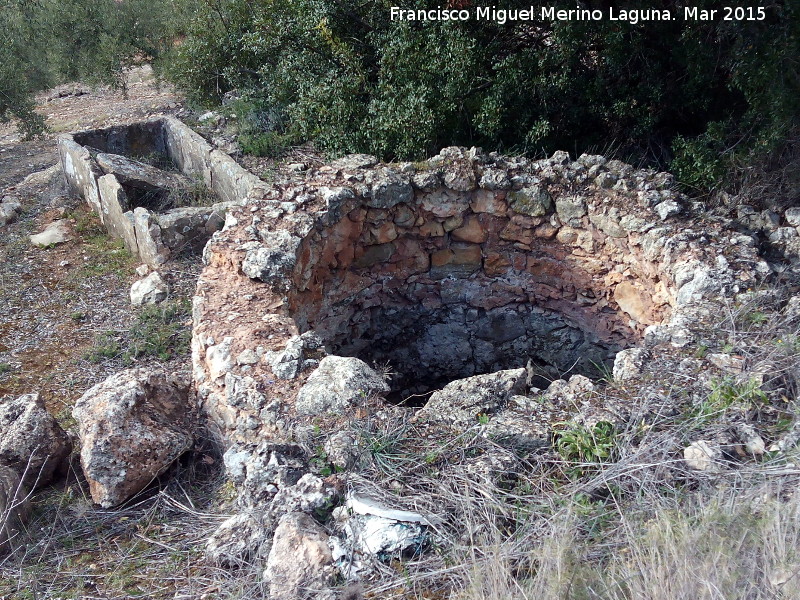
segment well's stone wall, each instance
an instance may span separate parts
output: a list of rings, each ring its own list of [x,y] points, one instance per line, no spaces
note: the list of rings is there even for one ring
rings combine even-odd
[[[575,371],[587,373],[612,359],[617,350],[637,344],[649,326],[682,326],[699,315],[703,300],[737,292],[769,270],[757,256],[752,238],[713,227],[690,228],[682,216],[689,209],[686,199],[672,189],[672,177],[595,156],[583,156],[574,162],[563,152],[547,160],[532,161],[452,148],[421,164],[381,165],[371,157],[355,156],[309,172],[300,180],[278,182],[262,197],[230,211],[225,228],[214,235],[204,254],[206,265],[195,300],[193,355],[195,377],[202,402],[226,439],[281,436],[284,414],[291,413],[296,392],[320,357],[319,344],[305,344],[311,331],[321,338],[326,351],[391,364],[400,392],[413,393],[468,375],[531,364],[547,379]]]

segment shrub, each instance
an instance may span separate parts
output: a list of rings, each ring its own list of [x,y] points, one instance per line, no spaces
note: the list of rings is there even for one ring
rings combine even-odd
[[[798,22],[795,5],[784,1],[771,4],[763,21],[684,21],[680,2],[662,3],[680,18],[629,25],[609,20],[549,22],[437,21],[390,21],[389,2],[374,0],[354,5],[331,0],[222,0],[201,5],[179,50],[171,75],[191,96],[208,102],[235,88],[268,107],[277,118],[262,129],[312,141],[332,153],[371,152],[386,158],[419,158],[449,144],[485,145],[534,153],[562,148],[575,152],[614,145],[628,157],[666,166],[672,160],[686,184],[706,189],[718,186],[731,168],[780,145],[797,115]],[[498,9],[527,8],[530,3],[510,0],[493,3]],[[416,0],[403,8],[437,8],[440,2]],[[653,3],[630,1],[628,8],[650,9]],[[698,8],[719,8],[714,2],[700,1]],[[556,1],[555,8],[574,8],[574,4]],[[587,8],[605,8],[604,3],[585,2]]]

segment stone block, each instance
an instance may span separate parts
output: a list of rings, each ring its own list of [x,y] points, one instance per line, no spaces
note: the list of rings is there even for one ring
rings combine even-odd
[[[98,187],[100,195],[104,223],[110,235],[123,241],[127,250],[135,255],[139,255],[138,244],[136,239],[134,213],[130,209],[127,197],[118,179],[111,173],[98,178]]]

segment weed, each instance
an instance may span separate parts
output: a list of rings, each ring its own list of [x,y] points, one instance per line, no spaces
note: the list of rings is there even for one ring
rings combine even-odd
[[[99,363],[107,360],[120,359],[127,365],[139,358],[149,356],[155,357],[161,360],[168,360],[175,356],[188,352],[191,334],[187,324],[191,308],[188,300],[175,300],[158,305],[147,305],[139,312],[128,332],[107,331],[98,335],[89,351],[84,354],[84,358],[90,362]]]
[[[289,137],[270,130],[265,132],[249,132],[243,133],[239,136],[238,141],[243,153],[255,156],[275,158],[280,157],[287,149],[289,145]]]
[[[0,363],[0,375],[3,375],[12,371],[13,371],[13,366],[8,363],[2,362],[4,363]]]
[[[163,360],[167,360],[178,354],[182,354],[188,351],[191,333],[186,323],[191,311],[190,303],[185,300],[179,300],[157,305],[148,305],[138,315],[130,331],[131,339],[128,354],[133,358],[138,358],[144,356],[153,356]]]
[[[99,363],[119,357],[122,353],[122,348],[117,333],[113,331],[107,331],[97,335],[92,346],[83,356],[84,359],[92,363]]]
[[[602,463],[612,459],[617,447],[615,428],[613,424],[607,421],[600,421],[591,427],[572,423],[559,424],[554,433],[554,445],[557,452],[566,460],[570,462],[591,463]]]
[[[711,391],[706,400],[690,412],[690,417],[701,425],[705,425],[709,421],[724,414],[730,407],[735,406],[747,410],[755,408],[761,408],[769,403],[769,399],[765,392],[761,390],[759,382],[753,379],[743,382],[738,382],[729,376],[725,378],[714,380],[712,384]]]
[[[189,186],[187,187],[170,190],[169,199],[169,208],[194,207],[206,207],[211,206],[220,200],[218,197],[205,183],[201,178],[195,178]]]

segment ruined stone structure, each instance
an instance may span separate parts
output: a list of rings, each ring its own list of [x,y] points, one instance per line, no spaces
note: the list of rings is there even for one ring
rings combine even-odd
[[[264,191],[264,184],[227,155],[213,148],[198,134],[178,120],[170,117],[163,117],[156,120],[60,136],[58,142],[61,164],[71,190],[84,198],[97,214],[111,235],[123,241],[127,249],[152,267],[163,264],[173,252],[187,245],[201,249],[212,233],[222,226],[226,209],[232,203],[245,201],[250,195],[257,196]],[[201,181],[220,198],[221,202],[209,207],[187,207],[158,211],[139,202],[142,189],[169,187],[176,178],[137,162],[124,160],[120,155],[143,157],[156,154],[174,163],[184,176]]]
[[[677,217],[690,207],[672,188],[672,176],[586,155],[573,162],[565,152],[536,162],[450,147],[422,164],[384,165],[367,156],[353,156],[307,173],[304,180],[279,182],[262,197],[230,211],[225,228],[214,235],[205,252],[206,265],[195,300],[193,358],[196,382],[203,405],[226,439],[257,439],[260,434],[280,437],[282,409],[292,411],[297,388],[327,352],[390,365],[395,391],[404,398],[470,375],[530,365],[534,374],[552,380],[566,373],[596,374],[600,365],[609,365],[618,350],[638,343],[648,326],[684,325],[692,307],[705,298],[734,293],[769,269],[757,256],[751,238],[709,227],[692,231]]]

